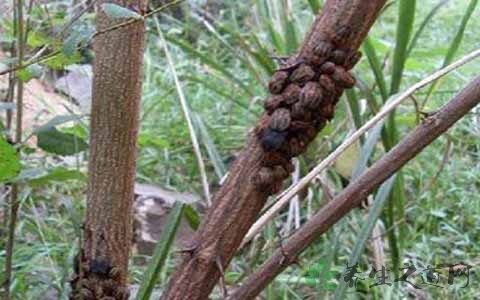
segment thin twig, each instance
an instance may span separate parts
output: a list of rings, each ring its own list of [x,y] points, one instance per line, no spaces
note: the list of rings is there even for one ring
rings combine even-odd
[[[255,235],[259,233],[263,226],[275,216],[290,200],[293,197],[306,186],[319,174],[334,163],[338,157],[370,129],[372,128],[405,100],[409,99],[414,92],[433,82],[472,60],[480,56],[480,48],[463,57],[457,61],[434,73],[412,86],[404,92],[396,96],[383,107],[378,114],[372,118],[359,129],[356,131],[326,158],[296,184],[291,186],[277,197],[277,201],[266,213],[261,216],[248,232],[243,242],[243,245],[252,239]]]
[[[12,190],[10,200],[10,208],[8,232],[8,239],[6,247],[4,287],[5,296],[4,300],[10,300],[10,288],[12,277],[13,252],[15,237],[15,230],[17,221],[19,204],[18,198],[20,190],[18,183],[14,183],[12,186]],[[23,0],[16,0],[14,6],[16,11],[17,35],[17,52],[20,65],[23,60],[25,50],[23,8]],[[22,80],[18,80],[17,85],[16,125],[15,132],[15,143],[21,142],[22,134],[23,108],[23,100],[24,84]]]
[[[207,176],[205,166],[196,134],[190,114],[189,108],[179,80],[177,74],[175,67],[168,48],[168,44],[164,38],[163,34],[161,30],[160,25],[157,19],[155,19],[157,30],[160,38],[162,42],[162,44],[169,67],[170,70],[174,79],[178,95],[180,102],[187,124],[193,148],[197,161],[201,178],[202,184],[203,189],[206,200],[208,206],[211,206],[211,198]]]

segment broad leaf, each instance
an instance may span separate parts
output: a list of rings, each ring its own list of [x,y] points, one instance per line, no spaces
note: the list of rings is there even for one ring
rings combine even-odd
[[[61,132],[54,128],[50,128],[52,129],[42,131],[37,134],[37,146],[47,152],[59,155],[72,155],[79,152],[86,150],[88,147],[87,143],[82,139],[75,135]]]
[[[13,146],[8,143],[3,137],[0,137],[0,182],[4,182],[9,180],[17,176],[21,169],[21,164],[17,153]]]
[[[131,10],[113,3],[107,3],[102,5],[102,8],[108,17],[113,18],[122,18],[127,19],[131,18],[136,19],[143,19],[143,17],[137,13]]]

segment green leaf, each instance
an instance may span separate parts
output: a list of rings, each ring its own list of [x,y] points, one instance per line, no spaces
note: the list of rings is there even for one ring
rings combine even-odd
[[[338,284],[334,282],[327,282],[324,284],[324,288],[328,291],[334,291],[338,288]]]
[[[308,270],[309,275],[314,278],[318,278],[320,275],[319,270],[313,266],[310,266]]]
[[[317,284],[317,280],[314,278],[308,277],[304,277],[306,282],[309,286],[315,287]]]
[[[339,272],[334,270],[330,270],[332,271],[328,271],[323,274],[322,278],[328,281],[329,280],[333,279],[338,273],[339,275]]]
[[[88,144],[84,140],[77,136],[72,134],[60,132],[56,128],[52,128],[47,130],[42,131],[37,134],[37,146],[47,152],[59,155],[72,155],[79,152],[86,150],[88,148]]]
[[[107,4],[102,4],[102,9],[108,17],[113,18],[120,18],[127,19],[131,18],[136,19],[143,19],[143,17],[139,14],[131,10],[113,3],[105,3]]]
[[[73,121],[77,121],[81,119],[81,116],[72,114],[73,115],[60,115],[56,116],[43,125],[39,127],[34,130],[34,133],[37,134],[41,132],[48,131],[54,128],[59,125],[69,122]]]
[[[407,58],[407,48],[409,44],[414,22],[415,18],[415,14],[416,0],[400,0],[399,5],[399,19],[397,24],[396,41],[393,63],[391,87],[390,94],[394,94],[398,92],[402,79],[405,62]]]
[[[359,261],[360,257],[364,250],[367,241],[381,213],[384,206],[389,198],[390,191],[392,190],[396,178],[397,177],[393,176],[383,183],[379,189],[369,213],[367,218],[363,224],[359,232],[352,252],[349,258],[349,265],[352,265]],[[345,292],[347,288],[347,284],[342,281],[341,284],[341,288],[337,291],[335,295],[335,299],[345,299]]]
[[[192,229],[197,230],[200,224],[201,219],[200,216],[196,210],[190,205],[185,205],[184,211],[183,213],[189,224]]]
[[[17,176],[21,169],[21,165],[18,154],[13,146],[8,143],[4,138],[0,136],[0,182],[5,182]]]
[[[81,61],[82,57],[78,51],[73,54],[73,55],[67,56],[63,51],[61,52],[49,59],[44,62],[44,64],[53,69],[57,70],[61,70],[65,68],[66,66],[77,63]]]
[[[33,78],[39,78],[42,72],[42,68],[39,64],[34,64],[22,69],[21,69],[16,72],[19,79],[24,82],[27,82]]]
[[[321,4],[320,6],[320,0],[308,0],[309,5],[313,13],[316,14],[319,12]]]
[[[77,48],[82,42],[84,42],[91,37],[94,32],[94,31],[91,27],[87,26],[82,26],[77,29],[72,31],[70,34],[65,40],[63,44],[63,53],[68,57],[74,55]]]
[[[320,273],[321,272],[325,269],[327,265],[327,261],[323,258],[321,259],[320,260],[317,265],[317,269]]]
[[[70,170],[63,167],[59,167],[48,171],[46,175],[33,179],[28,183],[34,187],[41,186],[53,182],[61,182],[71,180],[85,181],[86,177],[85,174],[77,170]]]
[[[136,296],[135,300],[146,300],[150,299],[151,294],[155,285],[159,274],[164,264],[166,258],[172,245],[179,223],[180,223],[185,205],[183,203],[177,202],[168,216],[165,227],[163,231],[160,239],[157,244],[153,255],[141,284],[139,291]]]

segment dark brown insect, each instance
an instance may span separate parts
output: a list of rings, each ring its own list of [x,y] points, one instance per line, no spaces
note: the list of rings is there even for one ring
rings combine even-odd
[[[277,151],[268,151],[270,152],[265,152],[263,156],[263,166],[268,167],[273,167],[279,165],[283,166],[285,170],[289,173],[293,172],[293,165],[289,158],[286,157],[281,153]]]
[[[294,69],[296,68],[303,63],[304,63],[304,59],[303,58],[299,58],[295,56],[291,56],[293,57],[289,57],[280,67],[277,71],[285,71],[290,72]]]
[[[290,76],[290,81],[302,84],[314,78],[315,74],[314,70],[309,66],[306,64],[302,64],[296,68],[292,73]]]
[[[285,103],[284,99],[282,95],[272,95],[274,96],[270,97],[264,101],[264,108],[269,114],[273,113],[273,111],[280,107]]]
[[[323,129],[327,123],[328,120],[320,115],[313,121],[313,126],[319,131]]]
[[[308,82],[302,89],[301,93],[300,94],[300,103],[305,107],[308,109],[313,109],[317,108],[321,104],[323,95],[321,85],[315,82]]]
[[[319,112],[321,116],[328,120],[331,120],[334,116],[335,109],[335,105],[331,103],[332,104],[327,104],[322,106]]]
[[[274,130],[268,128],[268,129],[264,130],[264,131],[261,137],[261,144],[263,148],[267,151],[273,151],[279,149],[285,141],[288,133],[285,131],[278,131]]]
[[[282,149],[287,155],[291,157],[295,157],[301,154],[305,151],[305,144],[295,137],[292,137],[285,145]]]
[[[318,56],[326,58],[328,58],[331,54],[334,48],[332,44],[330,42],[326,41],[320,41],[314,46],[313,51],[313,53]]]
[[[284,89],[288,82],[289,73],[285,71],[278,71],[273,74],[273,75],[269,83],[269,89],[272,94],[280,94]]]
[[[337,67],[331,77],[335,82],[337,84],[341,87],[344,88],[351,88],[355,85],[356,81],[354,77],[347,71],[343,67],[337,66]]]
[[[290,105],[294,103],[299,100],[299,97],[301,90],[300,86],[299,86],[295,84],[289,84],[284,91],[282,95],[283,95],[285,102],[285,103]]]
[[[348,70],[352,69],[360,60],[362,56],[362,52],[358,51],[348,57],[345,63],[345,69]]]
[[[296,102],[291,108],[291,115],[292,119],[299,120],[300,120],[304,119],[306,114],[307,114],[307,111],[304,106],[301,102]]]
[[[320,77],[319,82],[321,86],[323,89],[324,94],[333,95],[335,94],[336,89],[334,81],[328,75],[322,74]]]
[[[290,112],[288,109],[284,108],[278,108],[273,112],[269,123],[269,127],[273,130],[278,131],[282,131],[286,130],[289,126],[291,121],[291,117]]]
[[[336,65],[333,62],[327,61],[321,65],[320,68],[320,72],[323,74],[332,75],[335,70]]]
[[[120,268],[118,267],[112,267],[108,274],[109,278],[117,279],[120,278],[122,272]]]
[[[329,60],[337,65],[344,65],[347,57],[347,55],[345,51],[338,49],[337,49],[333,51]]]
[[[272,170],[270,167],[262,167],[258,172],[253,178],[254,183],[258,186],[261,187],[265,187],[272,184],[275,180]]]

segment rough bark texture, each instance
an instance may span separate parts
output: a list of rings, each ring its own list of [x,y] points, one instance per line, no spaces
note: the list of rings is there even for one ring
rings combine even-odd
[[[269,86],[272,96],[265,101],[265,112],[254,129],[250,133],[246,147],[231,169],[229,178],[216,195],[213,206],[198,231],[195,239],[185,257],[172,278],[163,299],[173,300],[188,299],[206,299],[221,275],[222,270],[227,267],[248,230],[253,223],[268,197],[279,190],[283,181],[291,171],[291,158],[302,153],[329,119],[333,118],[334,108],[344,88],[352,87],[355,81],[349,71],[360,58],[357,50],[386,1],[382,0],[328,0],[324,6],[322,14],[318,16],[299,53],[288,60],[273,76]]]
[[[242,286],[235,291],[229,299],[247,300],[252,299],[257,295],[281,272],[292,263],[292,258],[296,258],[304,250],[350,211],[360,205],[361,201],[414,157],[472,109],[480,102],[480,77],[477,77],[451,101],[434,115],[428,118],[381,159],[375,163],[315,215],[282,245],[282,249],[278,250],[254,273],[247,278]]]
[[[132,208],[134,192],[136,146],[141,88],[143,73],[143,59],[145,32],[145,23],[136,22],[127,26],[97,36],[94,42],[95,54],[91,122],[89,173],[87,200],[87,208],[82,248],[77,260],[76,273],[72,283],[71,299],[128,299],[127,278],[127,269],[132,237]],[[97,31],[101,31],[126,20],[108,18],[101,9],[102,4],[108,2],[127,7],[146,8],[145,0],[115,1],[110,0],[97,2]]]

